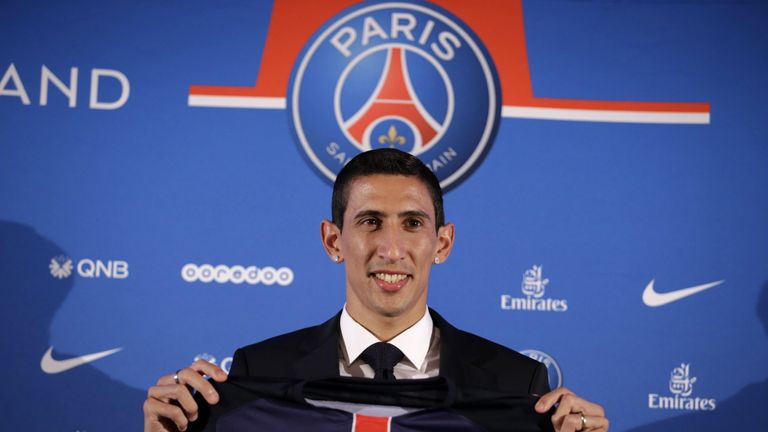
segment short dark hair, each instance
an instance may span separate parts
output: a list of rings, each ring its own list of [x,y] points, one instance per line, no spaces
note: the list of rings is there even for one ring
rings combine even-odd
[[[436,228],[443,226],[445,221],[442,192],[438,179],[434,174],[421,160],[410,154],[396,149],[382,148],[361,153],[350,160],[338,174],[334,183],[332,199],[332,221],[339,229],[343,229],[343,219],[348,201],[348,188],[353,180],[360,177],[380,174],[387,175],[397,175],[415,177],[421,181],[427,188],[431,196],[434,208]]]

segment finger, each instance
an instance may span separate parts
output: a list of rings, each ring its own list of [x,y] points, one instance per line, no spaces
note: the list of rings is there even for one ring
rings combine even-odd
[[[582,426],[581,413],[571,413],[562,418],[562,423],[558,427],[559,432],[582,432],[586,431],[599,432],[605,432],[608,430],[609,422],[607,418],[594,416],[584,416],[584,420],[583,427]]]
[[[199,372],[190,368],[186,368],[177,372],[178,382],[181,384],[188,385],[201,394],[209,404],[216,404],[219,400],[219,396],[210,382],[204,378]]]
[[[561,432],[582,431],[607,431],[609,423],[607,418],[605,417],[603,408],[599,405],[591,403],[573,394],[566,394],[561,397],[560,403],[555,413],[552,417],[552,422]],[[585,412],[587,407],[595,413],[590,415]],[[582,424],[582,415],[584,419]]]
[[[168,419],[172,421],[180,431],[185,431],[188,425],[188,420],[181,409],[177,406],[164,403],[156,399],[147,399],[144,404],[145,421],[152,423],[153,422],[161,422],[162,419]]]
[[[156,383],[157,386],[170,385],[176,384],[174,377],[174,373],[169,375],[165,375],[159,378]]]
[[[559,430],[561,432],[574,432],[586,430],[587,429],[582,429],[581,414],[569,414],[563,417],[562,417]]]
[[[555,412],[552,416],[552,421],[554,425],[560,425],[565,430],[569,430],[568,425],[572,423],[576,420],[575,424],[580,427],[581,422],[579,414],[575,414],[575,418],[567,418],[572,414],[573,414],[579,411],[574,409],[574,402],[577,397],[571,393],[564,393],[559,400],[559,404]],[[578,429],[569,429],[572,431]]]
[[[220,367],[208,361],[201,359],[197,359],[190,367],[190,368],[205,375],[212,377],[215,380],[219,382],[225,382],[228,376],[227,373],[223,371]]]
[[[556,389],[547,393],[541,397],[535,406],[536,411],[540,413],[546,412],[554,406],[564,395],[573,393],[570,390],[564,387],[560,387]]]
[[[590,402],[581,398],[577,398],[578,400],[577,402],[580,408],[579,409],[587,415],[601,417],[605,417],[605,412],[604,408],[600,405],[595,403]]]
[[[563,398],[567,397],[569,399],[570,413],[584,413],[585,416],[605,417],[605,411],[601,405],[588,401],[572,393],[563,396]]]
[[[162,386],[155,386],[150,388],[148,392],[148,397],[152,399],[156,399],[167,404],[173,402],[179,405],[184,412],[186,417],[191,421],[196,421],[198,414],[198,406],[186,385],[180,384],[172,384],[174,385]]]
[[[196,362],[189,366],[189,368],[201,374],[209,376],[219,382],[224,382],[228,378],[228,374],[214,364],[204,360],[199,359]],[[156,385],[167,385],[176,384],[176,375],[184,369],[180,369],[176,374],[170,374],[160,377],[156,383]]]
[[[606,417],[596,416],[585,416],[585,428],[582,430],[588,431],[607,432],[609,425],[609,421]]]

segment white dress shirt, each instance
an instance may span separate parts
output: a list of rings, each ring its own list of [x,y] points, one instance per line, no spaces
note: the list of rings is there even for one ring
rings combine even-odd
[[[439,329],[435,328],[430,315],[426,309],[423,317],[413,325],[389,341],[384,341],[394,345],[403,352],[404,358],[394,366],[394,376],[398,379],[421,379],[437,376],[439,372],[440,338]],[[339,376],[373,378],[375,374],[374,370],[359,357],[363,351],[372,344],[380,342],[378,338],[352,318],[348,313],[345,306],[342,312],[340,320],[341,338],[339,345]]]

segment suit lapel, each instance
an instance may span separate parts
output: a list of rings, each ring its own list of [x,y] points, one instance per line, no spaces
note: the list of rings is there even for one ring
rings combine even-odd
[[[454,327],[433,310],[429,309],[434,324],[440,331],[440,375],[451,379],[456,385],[485,386],[489,388],[495,388],[498,384],[498,377],[484,368],[485,361],[472,346],[467,346],[460,330]],[[339,362],[340,320],[341,311],[332,318],[315,328],[302,342],[298,349],[300,356],[294,363],[295,376],[310,380],[315,379],[320,379],[339,376]]]
[[[295,376],[310,380],[316,379],[320,379],[339,376],[339,351],[340,329],[339,323],[341,314],[339,311],[333,318],[318,326],[303,341],[299,347],[299,352],[303,354],[294,362],[294,368]]]
[[[436,312],[430,308],[429,311],[435,325],[440,331],[440,371],[439,375],[450,379],[458,386],[483,386],[487,388],[495,388],[498,384],[498,376],[482,366],[486,363],[477,354],[473,346],[467,346],[462,339],[461,331],[451,325]]]

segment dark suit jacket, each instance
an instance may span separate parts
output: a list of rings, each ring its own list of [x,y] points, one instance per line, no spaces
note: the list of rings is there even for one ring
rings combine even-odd
[[[434,324],[440,331],[440,375],[450,379],[459,387],[466,386],[505,391],[522,396],[532,394],[541,395],[549,391],[546,367],[537,361],[490,341],[453,327],[431,308],[430,311]],[[339,365],[340,312],[325,323],[282,335],[238,349],[235,353],[230,371],[231,376],[255,376],[314,380],[339,376]]]

